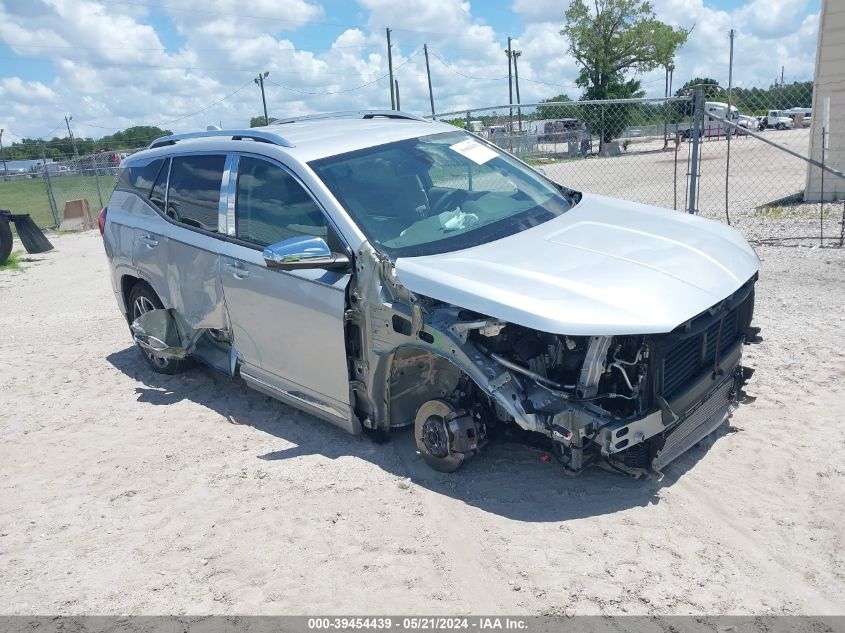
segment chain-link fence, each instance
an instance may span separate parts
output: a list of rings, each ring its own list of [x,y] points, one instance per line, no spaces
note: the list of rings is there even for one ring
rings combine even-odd
[[[812,125],[813,83],[798,82],[764,89],[735,87],[730,93],[713,84],[705,85],[685,96],[651,99],[561,102],[495,106],[441,114],[436,117],[472,131],[540,168],[555,180],[572,188],[680,211],[693,211],[703,216],[730,222],[753,241],[790,244],[810,243],[841,246],[845,240],[845,180],[839,171],[844,165],[824,165],[807,157],[820,155],[822,126]],[[68,201],[85,199],[93,214],[106,203],[113,188],[120,159],[136,150],[107,151],[48,163],[44,159],[10,163],[0,175],[0,208],[31,215],[40,227],[59,227]],[[844,131],[825,129],[828,140]],[[819,180],[826,194],[819,203]]]
[[[72,201],[85,200],[93,216],[106,204],[115,184],[120,161],[126,156],[139,150],[128,150],[114,151],[110,150],[63,160],[38,159],[7,161],[5,170],[0,173],[0,207],[15,213],[28,213],[40,228],[58,228],[63,220],[65,204]]]
[[[841,246],[845,216],[845,186],[827,197],[825,203],[803,201],[809,171],[821,168],[807,158],[810,154],[812,83],[804,82],[785,95],[772,90],[735,89],[730,96],[716,86],[708,85],[686,96],[652,99],[536,103],[490,107],[440,114],[435,117],[468,129],[545,171],[552,179],[575,189],[681,211],[689,211],[731,223],[754,242],[809,243]],[[782,108],[785,100],[795,101],[792,108]],[[837,178],[828,170],[828,178]]]

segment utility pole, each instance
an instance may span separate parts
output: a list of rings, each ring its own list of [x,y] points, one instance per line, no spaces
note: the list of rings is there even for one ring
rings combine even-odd
[[[784,74],[785,66],[782,66],[781,78],[780,79],[781,88],[783,88],[784,84]]]
[[[391,109],[396,111],[397,107],[396,104],[394,79],[393,70],[392,56],[391,33],[391,29],[386,27],[387,46],[389,74],[391,97]]]
[[[693,126],[692,130],[690,170],[689,177],[688,213],[693,214],[697,213],[697,198],[698,170],[701,129],[701,122],[703,118],[704,103],[703,92],[701,86],[695,86],[693,94]]]
[[[77,157],[79,156],[77,148],[75,139],[71,130],[69,123],[70,120],[72,120],[72,116],[64,116],[69,136],[71,140],[73,148],[74,156]]]
[[[427,49],[427,44],[424,44],[424,52],[425,58],[429,92],[430,100],[431,112],[432,118],[434,118],[435,112],[432,84],[429,62],[428,50]]]
[[[261,73],[254,79],[254,83],[260,86],[263,108],[264,115],[265,125],[269,125],[269,120],[266,103],[264,84],[264,79],[269,76],[269,72],[265,71],[263,74]]]
[[[513,105],[513,93],[512,70],[512,48],[511,43],[512,39],[509,35],[508,40],[508,46],[505,52],[508,59],[508,69],[509,91],[509,105]],[[513,113],[513,109],[511,106],[509,117],[509,136],[512,131]]]
[[[514,79],[516,94],[516,98],[518,118],[518,128],[520,132],[522,131],[521,102],[519,88],[518,63],[517,65],[518,57],[522,54],[522,50],[513,50],[512,52],[514,71]]]
[[[398,80],[394,79],[395,94],[396,106],[395,110],[401,110],[401,105],[399,91],[399,87]]]
[[[2,155],[3,167],[4,177],[7,173],[7,165],[2,143],[2,136],[4,132],[4,129],[0,129],[0,155]]]
[[[731,139],[735,132],[735,129],[728,129],[726,132],[726,161],[725,184],[725,211],[727,224],[730,225],[729,204],[730,166],[731,148]],[[731,29],[729,33],[730,42],[729,57],[729,72],[727,94],[727,119],[733,123],[731,99],[732,99],[732,79],[734,55],[734,46],[735,30]]]
[[[669,107],[667,101],[664,101],[664,144],[663,148],[664,150],[668,148],[668,113]],[[668,99],[669,95],[669,63],[665,67],[665,98]]]

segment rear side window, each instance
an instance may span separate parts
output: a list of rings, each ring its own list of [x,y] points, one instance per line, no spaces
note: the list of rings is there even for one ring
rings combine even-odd
[[[165,212],[165,207],[167,183],[169,170],[169,158],[160,170],[157,178],[150,194],[150,200],[161,212]]]
[[[220,194],[225,161],[225,155],[198,155],[176,157],[172,158],[167,199],[166,215],[176,221],[190,226],[204,229],[208,231],[217,232]]]
[[[146,200],[149,195],[165,161],[164,159],[156,159],[145,165],[125,167],[121,169],[116,188],[120,190],[132,192],[137,194]]]
[[[241,157],[238,169],[236,209],[236,237],[264,247],[293,237],[306,236],[322,237],[332,245],[327,221],[320,208],[298,181],[282,168],[264,160],[248,157]]]

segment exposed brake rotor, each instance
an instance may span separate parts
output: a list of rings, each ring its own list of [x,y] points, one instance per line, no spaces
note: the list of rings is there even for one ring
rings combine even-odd
[[[461,466],[465,459],[465,454],[453,451],[455,438],[449,424],[459,415],[458,410],[450,403],[444,400],[435,399],[426,402],[419,408],[415,420],[415,439],[417,448],[428,465],[439,472],[453,472]]]

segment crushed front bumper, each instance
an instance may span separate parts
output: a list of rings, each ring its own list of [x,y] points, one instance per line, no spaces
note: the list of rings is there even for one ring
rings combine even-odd
[[[659,471],[716,429],[729,416],[737,400],[737,395],[744,379],[743,369],[741,365],[742,347],[741,341],[722,358],[718,369],[705,373],[669,402],[659,398],[659,409],[638,419],[612,423],[602,427],[597,434],[602,454],[607,458],[620,458],[622,453],[640,444],[648,443],[648,465],[650,470]]]

